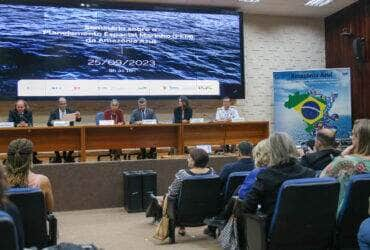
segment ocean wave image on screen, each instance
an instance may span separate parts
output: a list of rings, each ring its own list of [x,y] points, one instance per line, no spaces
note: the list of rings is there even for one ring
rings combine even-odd
[[[0,4],[0,97],[15,97],[17,90],[16,84],[19,79],[155,79],[220,80],[222,90],[230,86],[241,86],[241,65],[239,15],[235,14],[210,14],[160,11],[105,9],[12,5]],[[134,27],[146,28],[151,31],[141,33],[156,35],[164,35],[172,38],[144,39],[144,43],[121,43],[111,37],[102,37],[112,39],[105,42],[98,37],[92,37],[88,35],[72,35],[79,33],[94,32],[104,34],[104,32],[140,35],[140,31],[130,31],[126,30]],[[127,29],[123,32],[110,30],[106,27]],[[90,29],[86,27],[97,27],[102,29]]]

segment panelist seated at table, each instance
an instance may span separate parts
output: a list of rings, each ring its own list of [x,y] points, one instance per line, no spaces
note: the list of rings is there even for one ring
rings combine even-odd
[[[217,121],[230,121],[233,119],[239,119],[240,117],[238,112],[236,108],[232,106],[231,105],[231,101],[229,97],[224,97],[222,100],[222,107],[218,108],[217,109],[215,119]]]
[[[189,99],[185,96],[180,96],[178,100],[178,108],[177,106],[174,110],[174,123],[188,123],[192,117],[193,111],[191,107],[190,108]]]
[[[120,125],[124,125],[124,116],[123,112],[120,108],[120,104],[117,99],[112,99],[111,103],[110,104],[110,108],[104,111],[104,119],[107,120],[113,120],[114,122],[114,124]]]
[[[62,97],[61,96],[58,100],[58,108],[50,113],[50,115],[47,124],[49,126],[54,126],[54,122],[57,121],[69,121],[69,125],[72,126],[74,125],[74,121],[79,122],[81,121],[81,116],[79,111],[76,111],[67,107],[67,102],[66,98]],[[74,160],[72,156],[73,152],[74,151],[63,151],[63,157],[66,163],[67,162],[74,162]],[[56,163],[60,163],[62,162],[62,158],[59,152],[60,151],[55,151],[55,159],[51,162]]]
[[[15,103],[14,109],[9,111],[8,122],[13,122],[15,127],[29,127],[33,126],[33,117],[32,112],[29,107],[26,101],[25,101],[21,99]]]
[[[9,111],[8,122],[13,122],[15,127],[32,127],[33,125],[33,115],[28,104],[25,100],[19,99],[15,104],[14,109]],[[36,164],[40,164],[43,162],[37,158],[37,153],[33,151],[33,163]]]
[[[139,98],[138,103],[138,108],[134,110],[133,111],[130,118],[130,124],[142,124],[144,119],[145,120],[157,120],[156,114],[155,113],[152,109],[148,108],[147,107],[147,100],[144,98]],[[138,159],[142,159],[149,158],[155,159],[157,155],[156,148],[157,147],[153,146],[150,149],[149,153],[147,153],[145,148],[140,148],[141,152],[141,153],[138,157]]]
[[[115,125],[124,125],[124,117],[123,112],[119,107],[120,105],[117,99],[112,99],[111,103],[110,104],[110,108],[104,111],[104,119],[107,120],[113,120]],[[110,155],[114,157],[112,158],[115,160],[119,160],[121,155],[122,155],[122,150],[120,149],[110,149]]]
[[[233,120],[234,119],[239,119],[240,117],[236,108],[232,106],[231,105],[231,101],[229,97],[224,97],[222,100],[222,107],[218,108],[217,107],[216,116],[216,121],[229,122]],[[233,145],[222,145],[221,147],[221,151],[228,152],[235,152],[237,146]]]

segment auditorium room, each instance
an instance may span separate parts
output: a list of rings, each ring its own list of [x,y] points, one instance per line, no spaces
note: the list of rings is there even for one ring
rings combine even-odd
[[[130,250],[162,249],[283,250],[370,250],[370,0],[0,0],[0,250]]]

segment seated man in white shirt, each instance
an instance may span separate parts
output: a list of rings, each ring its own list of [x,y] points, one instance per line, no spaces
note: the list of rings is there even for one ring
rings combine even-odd
[[[224,97],[222,100],[222,107],[218,108],[217,107],[216,117],[215,121],[231,121],[232,119],[236,119],[240,118],[238,112],[235,108],[231,106],[231,101],[229,97]]]
[[[226,96],[222,100],[222,107],[218,108],[217,107],[216,117],[215,121],[220,121],[229,122],[233,119],[239,119],[240,117],[236,108],[231,106],[231,102],[230,98]],[[236,146],[234,145],[222,145],[221,147],[221,151],[228,152],[235,152],[236,148]]]

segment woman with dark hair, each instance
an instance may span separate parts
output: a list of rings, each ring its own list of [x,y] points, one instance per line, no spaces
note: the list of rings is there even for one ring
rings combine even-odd
[[[6,171],[7,175],[7,179],[10,186],[15,187],[31,187],[40,188],[44,195],[46,204],[46,207],[50,212],[53,208],[53,196],[52,191],[51,184],[48,178],[44,175],[36,174],[31,171],[32,163],[32,157],[33,143],[26,139],[18,139],[11,141],[8,147],[7,158],[5,162]]]
[[[187,158],[187,164],[188,168],[179,170],[175,175],[175,179],[172,182],[168,189],[168,193],[164,197],[161,205],[158,205],[158,200],[155,200],[156,206],[158,207],[153,210],[161,209],[162,208],[167,195],[174,197],[178,197],[182,186],[183,180],[188,177],[195,176],[200,176],[204,178],[208,178],[213,176],[217,176],[213,169],[207,166],[209,161],[209,157],[206,151],[202,149],[196,148],[191,151]],[[185,235],[185,227],[180,227],[178,233],[183,236]],[[167,209],[164,206],[163,210]],[[162,212],[165,214],[165,211]]]
[[[5,190],[6,190],[8,186],[6,180],[5,174],[2,166],[0,166],[0,210],[4,211],[9,214],[12,218],[14,222],[16,228],[18,240],[19,249],[23,249],[24,247],[24,236],[23,227],[20,214],[17,208],[14,204],[9,201],[5,195]]]
[[[178,108],[177,106],[174,110],[174,123],[187,123],[192,118],[192,114],[193,112],[191,106],[190,108],[189,99],[185,96],[180,96],[178,99]]]

